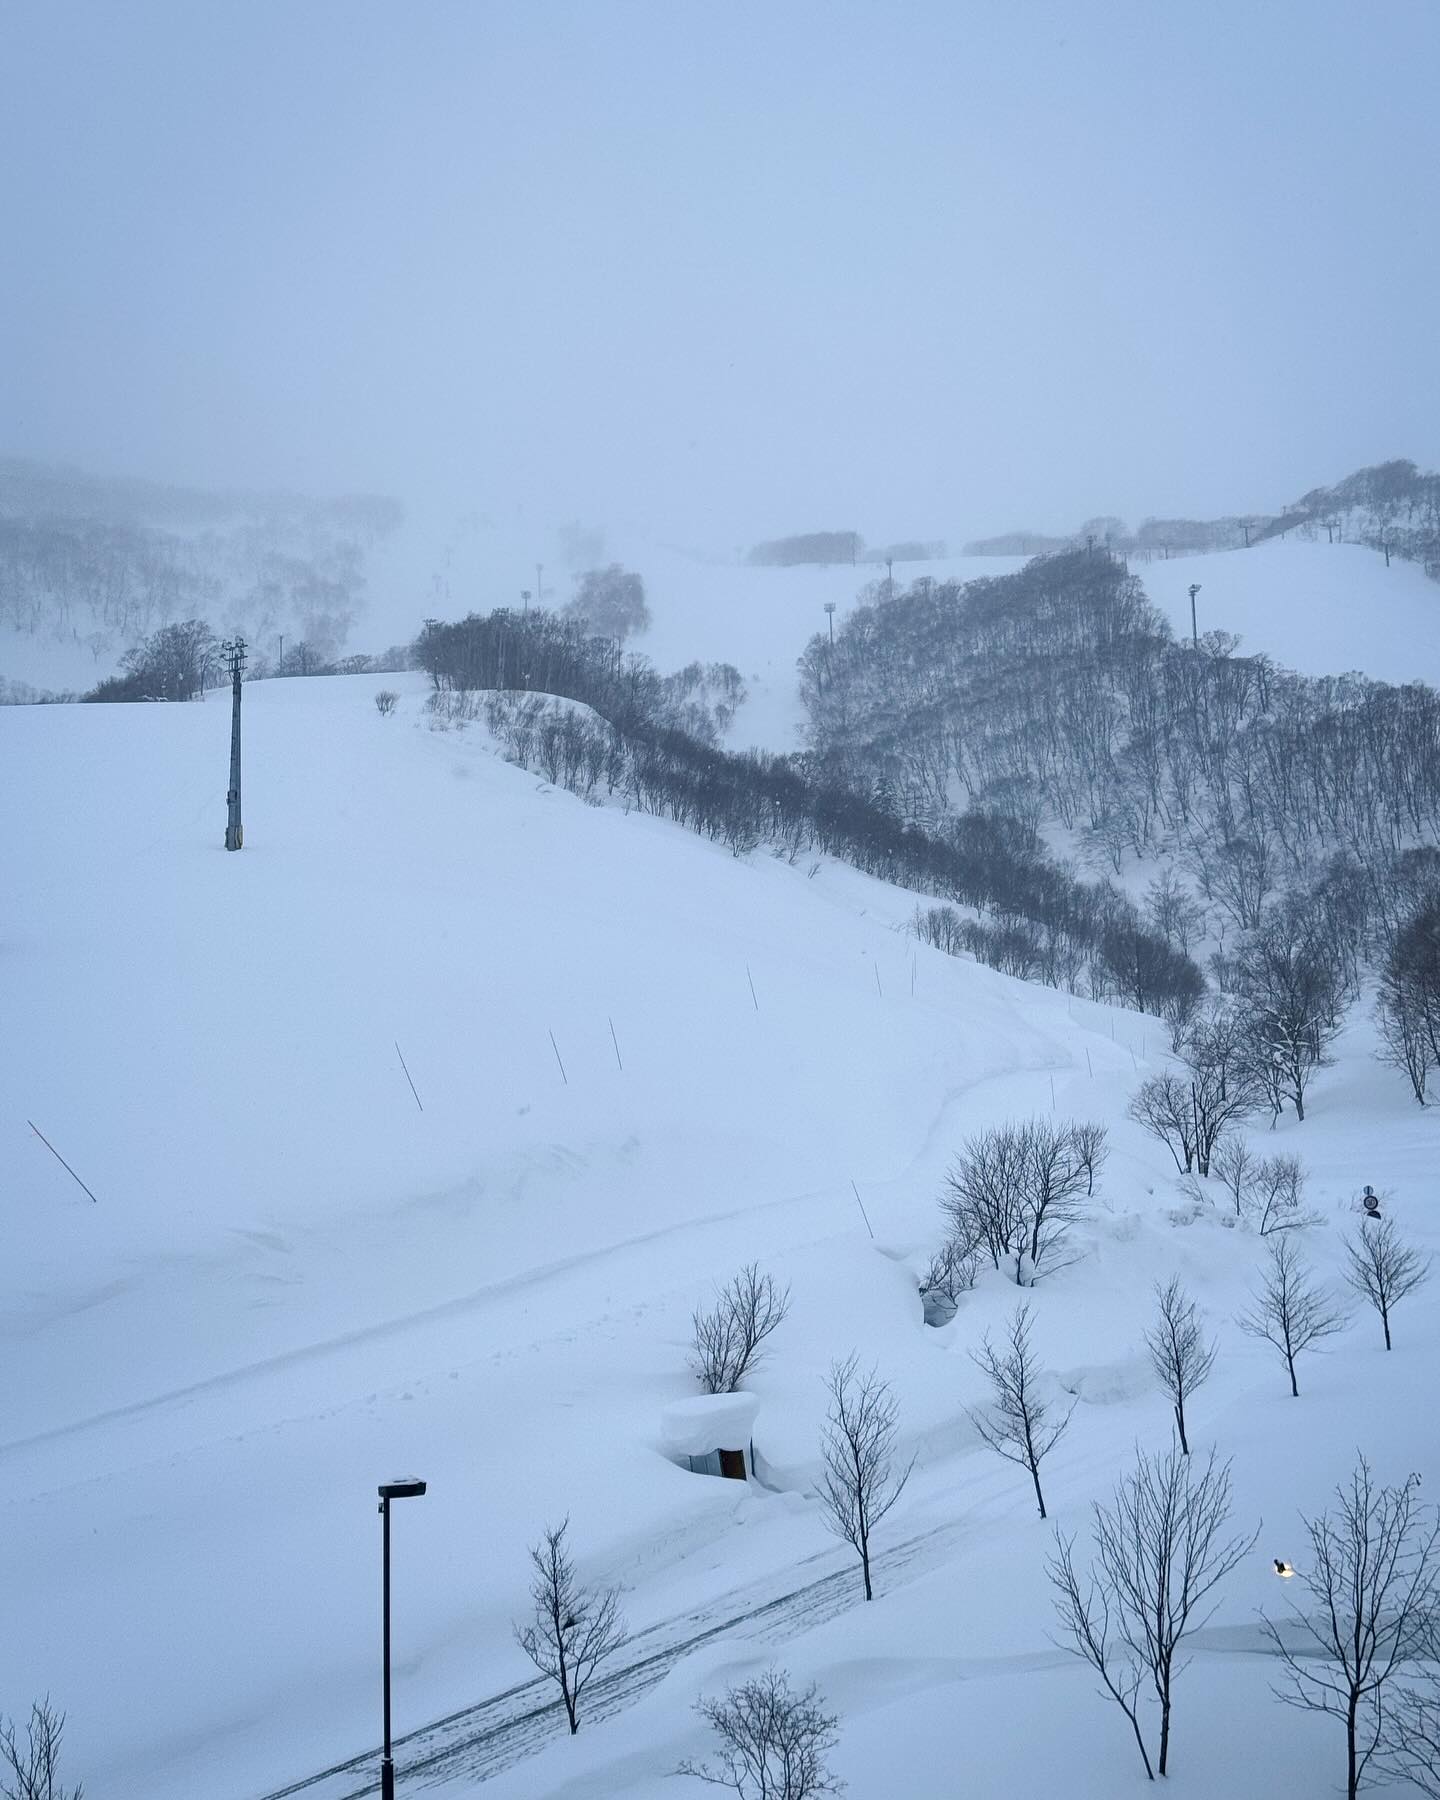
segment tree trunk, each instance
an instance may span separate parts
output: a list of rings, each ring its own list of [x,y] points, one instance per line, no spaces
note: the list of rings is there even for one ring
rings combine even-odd
[[[1293,1354],[1287,1352],[1287,1364],[1290,1376],[1292,1393],[1292,1397],[1299,1397],[1299,1393],[1295,1370],[1295,1366]]]
[[[1047,1520],[1047,1515],[1037,1468],[1032,1462],[1030,1470],[1038,1504],[1039,1514],[1042,1520]]]
[[[1189,1451],[1182,1400],[1176,1402],[1174,1409],[1181,1449],[1183,1454],[1188,1456]]]

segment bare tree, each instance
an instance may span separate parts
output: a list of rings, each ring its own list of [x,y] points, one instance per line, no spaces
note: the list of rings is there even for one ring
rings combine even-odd
[[[1440,1800],[1440,1616],[1432,1613],[1415,1659],[1387,1697],[1379,1759],[1384,1772],[1397,1779],[1408,1781],[1429,1800]]]
[[[770,1275],[761,1273],[757,1263],[750,1263],[729,1281],[709,1308],[697,1308],[692,1317],[693,1332],[691,1366],[705,1392],[713,1394],[737,1391],[744,1377],[761,1361],[761,1346],[785,1318],[789,1305],[789,1288],[779,1289]]]
[[[374,697],[376,707],[381,716],[388,716],[395,711],[399,696],[395,691],[382,689],[377,692]]]
[[[742,1800],[805,1800],[844,1792],[846,1784],[827,1769],[824,1761],[837,1743],[835,1715],[827,1713],[815,1683],[798,1693],[790,1687],[787,1672],[774,1669],[728,1690],[723,1698],[699,1700],[695,1709],[720,1739],[716,1764],[685,1759],[675,1772],[733,1791]]]
[[[1190,1072],[1190,1107],[1199,1175],[1209,1177],[1213,1155],[1224,1134],[1241,1119],[1254,1111],[1262,1099],[1262,1086],[1257,1078],[1245,1016],[1234,1006],[1217,1005],[1193,1017],[1181,1039],[1180,1051]]]
[[[1151,1363],[1172,1404],[1182,1454],[1189,1455],[1185,1413],[1186,1400],[1211,1374],[1217,1352],[1216,1343],[1204,1337],[1195,1305],[1175,1275],[1163,1288],[1157,1285],[1158,1316],[1154,1328],[1145,1336]]]
[[[832,1365],[827,1386],[831,1401],[822,1447],[824,1466],[822,1496],[830,1529],[854,1548],[861,1559],[865,1600],[872,1600],[871,1541],[874,1530],[901,1495],[913,1467],[913,1459],[901,1469],[896,1457],[898,1407],[888,1383],[879,1378],[876,1368],[861,1373],[855,1352]]]
[[[1346,1279],[1350,1286],[1374,1307],[1381,1319],[1386,1351],[1392,1348],[1390,1316],[1396,1304],[1428,1279],[1431,1261],[1401,1240],[1393,1219],[1362,1223],[1358,1236],[1346,1238]]]
[[[5,1800],[83,1800],[83,1783],[67,1789],[58,1780],[58,1766],[66,1714],[55,1709],[47,1696],[43,1701],[33,1702],[24,1747],[18,1741],[16,1724],[12,1721],[0,1720],[0,1795]]]
[[[1074,1126],[1037,1118],[1022,1127],[1024,1147],[1024,1207],[1028,1227],[1031,1286],[1038,1280],[1044,1263],[1047,1273],[1053,1272],[1053,1253],[1084,1210],[1082,1202],[1093,1192],[1095,1139],[1093,1133],[1099,1132],[1099,1147],[1103,1153],[1104,1128],[1092,1127],[1088,1148],[1083,1153]]]
[[[580,1582],[564,1541],[569,1525],[568,1515],[557,1528],[546,1527],[542,1541],[529,1549],[534,1571],[530,1590],[534,1608],[533,1621],[515,1628],[516,1641],[541,1673],[559,1685],[571,1734],[578,1732],[580,1699],[599,1666],[619,1647],[624,1638],[624,1623],[619,1610],[619,1590],[588,1587]]]
[[[1110,1505],[1093,1504],[1094,1560],[1084,1587],[1074,1565],[1073,1541],[1057,1537],[1057,1551],[1047,1566],[1067,1647],[1091,1666],[1128,1719],[1148,1777],[1168,1774],[1175,1681],[1184,1665],[1177,1660],[1184,1641],[1206,1621],[1205,1602],[1216,1587],[1252,1549],[1258,1535],[1225,1535],[1231,1503],[1229,1464],[1217,1465],[1213,1453],[1202,1469],[1174,1449],[1152,1459],[1140,1454],[1134,1471],[1120,1480]],[[1141,1719],[1140,1693],[1148,1684],[1160,1713],[1157,1753],[1153,1767]]]
[[[1196,1147],[1196,1116],[1190,1086],[1168,1071],[1160,1075],[1147,1079],[1133,1097],[1127,1110],[1127,1115],[1168,1148],[1180,1174],[1189,1174],[1194,1166]]]
[[[1018,1132],[1012,1127],[992,1128],[967,1141],[947,1175],[941,1203],[960,1237],[983,1245],[997,1270],[1013,1259],[1016,1284],[1021,1281],[1025,1246],[1024,1177],[1025,1148]]]
[[[1109,1156],[1107,1127],[1095,1122],[1075,1122],[1069,1128],[1075,1158],[1086,1176],[1087,1185],[1086,1189],[1087,1197],[1093,1197],[1095,1184]]]
[[[1317,1215],[1303,1207],[1306,1174],[1297,1156],[1277,1155],[1261,1159],[1254,1165],[1247,1200],[1247,1209],[1262,1238],[1317,1223]]]
[[[1282,1355],[1289,1373],[1292,1397],[1299,1397],[1295,1359],[1305,1350],[1344,1328],[1344,1313],[1332,1303],[1326,1291],[1312,1280],[1310,1273],[1289,1235],[1277,1238],[1270,1246],[1269,1266],[1250,1308],[1237,1320],[1242,1330],[1271,1344]]]
[[[998,1349],[987,1334],[972,1359],[990,1381],[991,1397],[986,1409],[970,1409],[969,1416],[984,1442],[1001,1457],[1029,1471],[1041,1519],[1047,1517],[1039,1470],[1041,1462],[1066,1430],[1077,1402],[1073,1401],[1062,1417],[1053,1417],[1051,1404],[1040,1395],[1041,1372],[1030,1342],[1029,1307],[1021,1304],[1015,1312],[1002,1345]]]
[[[1258,1160],[1241,1138],[1232,1136],[1224,1139],[1216,1146],[1211,1162],[1211,1174],[1218,1179],[1231,1195],[1237,1219],[1244,1215],[1248,1195]]]
[[[953,1234],[930,1259],[918,1289],[926,1308],[926,1320],[930,1322],[933,1308],[936,1323],[946,1323],[953,1315],[961,1294],[974,1288],[978,1268],[978,1249]]]
[[[1377,1484],[1363,1455],[1345,1485],[1336,1489],[1337,1508],[1312,1520],[1302,1518],[1310,1548],[1309,1565],[1296,1572],[1310,1603],[1291,1606],[1287,1632],[1266,1617],[1263,1629],[1284,1666],[1288,1684],[1274,1691],[1285,1704],[1333,1715],[1345,1723],[1347,1757],[1347,1800],[1354,1800],[1386,1735],[1385,1689],[1397,1672],[1424,1646],[1440,1594],[1440,1514],[1418,1503],[1418,1475],[1393,1488]]]
[[[988,1129],[965,1144],[947,1176],[941,1203],[960,1238],[985,1249],[997,1270],[1008,1263],[1018,1286],[1066,1265],[1054,1256],[1082,1212],[1107,1153],[1105,1128],[1038,1118]]]

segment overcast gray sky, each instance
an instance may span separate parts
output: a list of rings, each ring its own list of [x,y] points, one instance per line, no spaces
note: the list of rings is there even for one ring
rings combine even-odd
[[[853,526],[873,537],[1069,524],[1101,508],[1126,514],[1262,507],[1392,454],[1440,462],[1440,348],[1437,344],[1440,9],[1433,0],[1109,0],[955,0],[461,3],[280,0],[0,0],[0,449],[181,481],[381,490],[545,517],[643,521],[657,532],[723,547],[784,530]]]

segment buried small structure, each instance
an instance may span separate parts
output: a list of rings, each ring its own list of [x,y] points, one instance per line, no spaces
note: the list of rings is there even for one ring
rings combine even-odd
[[[745,1480],[753,1466],[752,1432],[760,1401],[753,1394],[740,1392],[697,1396],[668,1405],[662,1410],[661,1429],[665,1453],[694,1472]]]

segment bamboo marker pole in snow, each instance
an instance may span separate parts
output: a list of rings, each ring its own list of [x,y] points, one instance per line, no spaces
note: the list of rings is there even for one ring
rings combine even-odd
[[[1087,1069],[1090,1079],[1093,1079],[1093,1066],[1090,1049],[1086,1046]]]
[[[873,967],[876,981],[877,991],[883,1000],[883,987],[881,984],[881,978],[877,962]]]
[[[858,1191],[858,1188],[852,1177],[850,1184],[870,1236],[873,1242],[874,1234],[869,1219]]]
[[[612,1019],[607,1016],[607,1020],[618,1066],[623,1073],[623,1064]]]
[[[423,1113],[424,1108],[420,1100],[404,1058],[397,1041],[395,1046],[400,1063],[418,1107]]]
[[[1053,1073],[1049,1077],[1050,1085],[1050,1091],[1052,1111],[1056,1109],[1056,1100],[1054,1078]]]
[[[82,1189],[94,1204],[98,1204],[97,1198],[54,1147],[32,1122],[27,1119],[30,1128],[72,1178]]]
[[[549,1029],[548,1034],[564,1084],[568,1086],[568,1079],[553,1031]]]
[[[914,998],[916,981],[916,957],[912,954],[912,962],[910,976],[910,994],[912,999]]]
[[[758,1013],[758,1001],[752,975],[748,963],[746,967],[747,981],[749,986],[755,1011]]]

